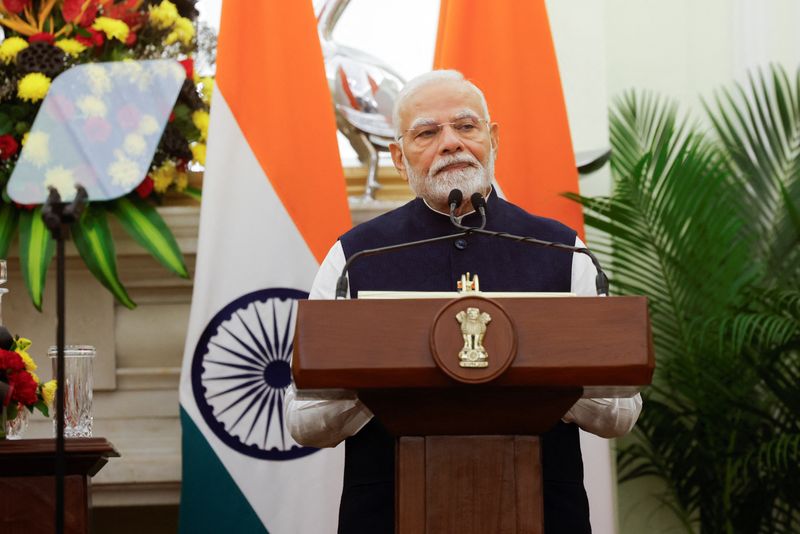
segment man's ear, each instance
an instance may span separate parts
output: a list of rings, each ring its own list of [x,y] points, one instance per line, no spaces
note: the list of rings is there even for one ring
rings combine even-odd
[[[492,150],[496,152],[499,145],[499,124],[495,122],[490,124],[490,137]]]
[[[389,144],[389,147],[393,163],[395,167],[405,181],[408,181],[408,178],[405,165],[403,160],[403,156],[402,149],[398,142],[393,142]]]

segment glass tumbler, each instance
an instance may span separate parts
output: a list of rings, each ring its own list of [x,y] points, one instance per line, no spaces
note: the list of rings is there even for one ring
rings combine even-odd
[[[92,437],[93,417],[92,405],[93,393],[93,376],[92,369],[96,351],[93,346],[85,345],[65,345],[64,350],[65,373],[64,402],[64,437]],[[53,378],[57,378],[57,347],[51,346],[47,352],[52,364]],[[57,431],[56,420],[54,415],[54,436]],[[56,414],[56,400],[53,404],[53,413]],[[62,384],[56,386],[61,389]]]

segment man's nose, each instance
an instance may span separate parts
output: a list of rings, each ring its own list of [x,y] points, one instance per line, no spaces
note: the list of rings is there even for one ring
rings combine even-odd
[[[464,148],[463,141],[451,124],[446,124],[442,126],[439,141],[439,154],[449,154],[461,151]]]

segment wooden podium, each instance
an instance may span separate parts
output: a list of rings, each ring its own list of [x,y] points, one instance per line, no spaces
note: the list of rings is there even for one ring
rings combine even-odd
[[[0,496],[0,531],[4,534],[52,534],[55,530],[55,439],[0,440]],[[87,534],[89,530],[89,481],[106,463],[109,457],[119,456],[113,445],[104,438],[67,438],[65,442],[66,460],[65,493],[65,534]]]
[[[294,378],[300,392],[335,396],[354,391],[397,440],[396,483],[396,532],[401,533],[543,533],[539,434],[551,429],[580,397],[630,397],[651,381],[654,363],[646,297],[485,298],[481,296],[465,296],[455,299],[304,301],[299,302],[293,361]],[[489,356],[487,368],[460,368],[459,354],[467,340],[456,317],[457,311],[475,308],[492,314],[482,342]]]

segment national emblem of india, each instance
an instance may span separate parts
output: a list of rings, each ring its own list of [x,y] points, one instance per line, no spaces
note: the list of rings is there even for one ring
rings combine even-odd
[[[474,307],[470,307],[465,310],[460,311],[456,316],[457,321],[460,322],[462,335],[464,340],[464,345],[459,354],[459,366],[467,368],[483,368],[488,367],[488,354],[483,345],[483,341],[487,329],[487,325],[491,320],[491,316],[485,312],[481,312],[479,308]]]

